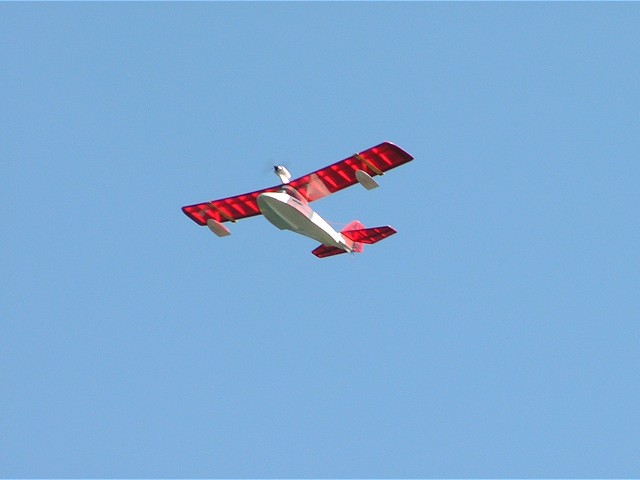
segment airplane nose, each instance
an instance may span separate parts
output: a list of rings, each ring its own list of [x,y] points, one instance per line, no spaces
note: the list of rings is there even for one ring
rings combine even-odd
[[[274,192],[264,192],[257,197],[257,205],[261,212],[267,220],[276,226],[281,229],[291,229],[291,224],[284,218],[288,216],[292,207],[287,204],[287,200],[288,196],[286,194]]]
[[[281,203],[286,203],[277,193],[273,192],[267,192],[260,194],[257,198],[258,206],[262,211],[262,206],[267,205],[265,206],[270,206]]]

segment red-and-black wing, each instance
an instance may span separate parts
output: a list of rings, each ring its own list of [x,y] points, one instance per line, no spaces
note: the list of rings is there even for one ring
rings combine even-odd
[[[234,222],[241,219],[261,214],[257,204],[257,198],[261,193],[277,191],[281,186],[275,186],[269,188],[249,193],[188,206],[182,207],[183,212],[193,220],[200,225],[206,225],[207,220],[211,218],[219,222],[223,222],[230,221]]]
[[[356,171],[362,170],[371,176],[382,175],[387,171],[410,161],[414,158],[399,147],[389,142],[384,142],[379,145],[351,156],[341,161],[291,181],[290,185],[309,201],[314,201],[353,185],[358,182],[355,175]],[[256,215],[261,213],[257,204],[257,198],[261,193],[276,191],[282,186],[278,185],[272,187],[244,194],[183,207],[182,211],[199,225],[206,225],[207,220],[211,218],[219,222],[234,221]]]
[[[382,175],[387,171],[410,161],[414,158],[396,145],[389,142],[384,142],[376,146],[304,176],[291,181],[290,185],[300,192],[308,201],[314,201],[353,185],[358,182],[355,174],[357,170],[362,170],[371,176]]]

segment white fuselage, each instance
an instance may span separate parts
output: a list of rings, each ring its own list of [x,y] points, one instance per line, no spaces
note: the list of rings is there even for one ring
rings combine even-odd
[[[297,197],[297,192],[293,191],[291,195],[282,190],[278,192],[269,192],[260,194],[257,198],[258,207],[268,221],[280,229],[289,230],[316,240],[327,246],[331,246],[341,248],[348,252],[353,251],[353,242],[345,238],[316,213],[311,208],[305,200]]]

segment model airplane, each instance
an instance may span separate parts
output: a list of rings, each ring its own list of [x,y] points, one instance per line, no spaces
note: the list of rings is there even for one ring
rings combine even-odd
[[[321,258],[344,253],[361,253],[365,244],[373,244],[397,232],[390,226],[366,228],[358,221],[352,222],[339,233],[312,210],[309,203],[358,183],[370,190],[379,186],[372,176],[382,175],[387,171],[410,161],[414,158],[399,147],[389,142],[385,142],[331,165],[291,181],[291,175],[284,166],[275,166],[274,171],[281,181],[280,185],[249,193],[183,207],[182,211],[199,225],[208,226],[211,231],[221,237],[231,234],[223,223],[230,222],[261,214],[271,223],[282,230],[290,230],[318,241],[322,244],[311,252]]]

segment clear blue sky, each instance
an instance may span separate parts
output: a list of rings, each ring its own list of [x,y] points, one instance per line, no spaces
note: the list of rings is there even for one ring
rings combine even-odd
[[[0,156],[1,200],[0,381],[0,477],[88,477],[417,477],[587,477],[640,477],[640,264],[639,260],[640,4],[636,3],[326,3],[322,4],[100,3],[1,3],[0,8]],[[415,161],[386,175],[375,192],[356,187],[313,204],[322,216],[338,224],[357,219],[370,226],[392,224],[400,233],[355,255],[319,260],[310,253],[317,243],[276,229],[260,216],[231,225],[232,237],[219,238],[188,220],[179,207],[276,184],[266,165],[285,162],[297,177],[385,140],[393,141],[415,156]]]

